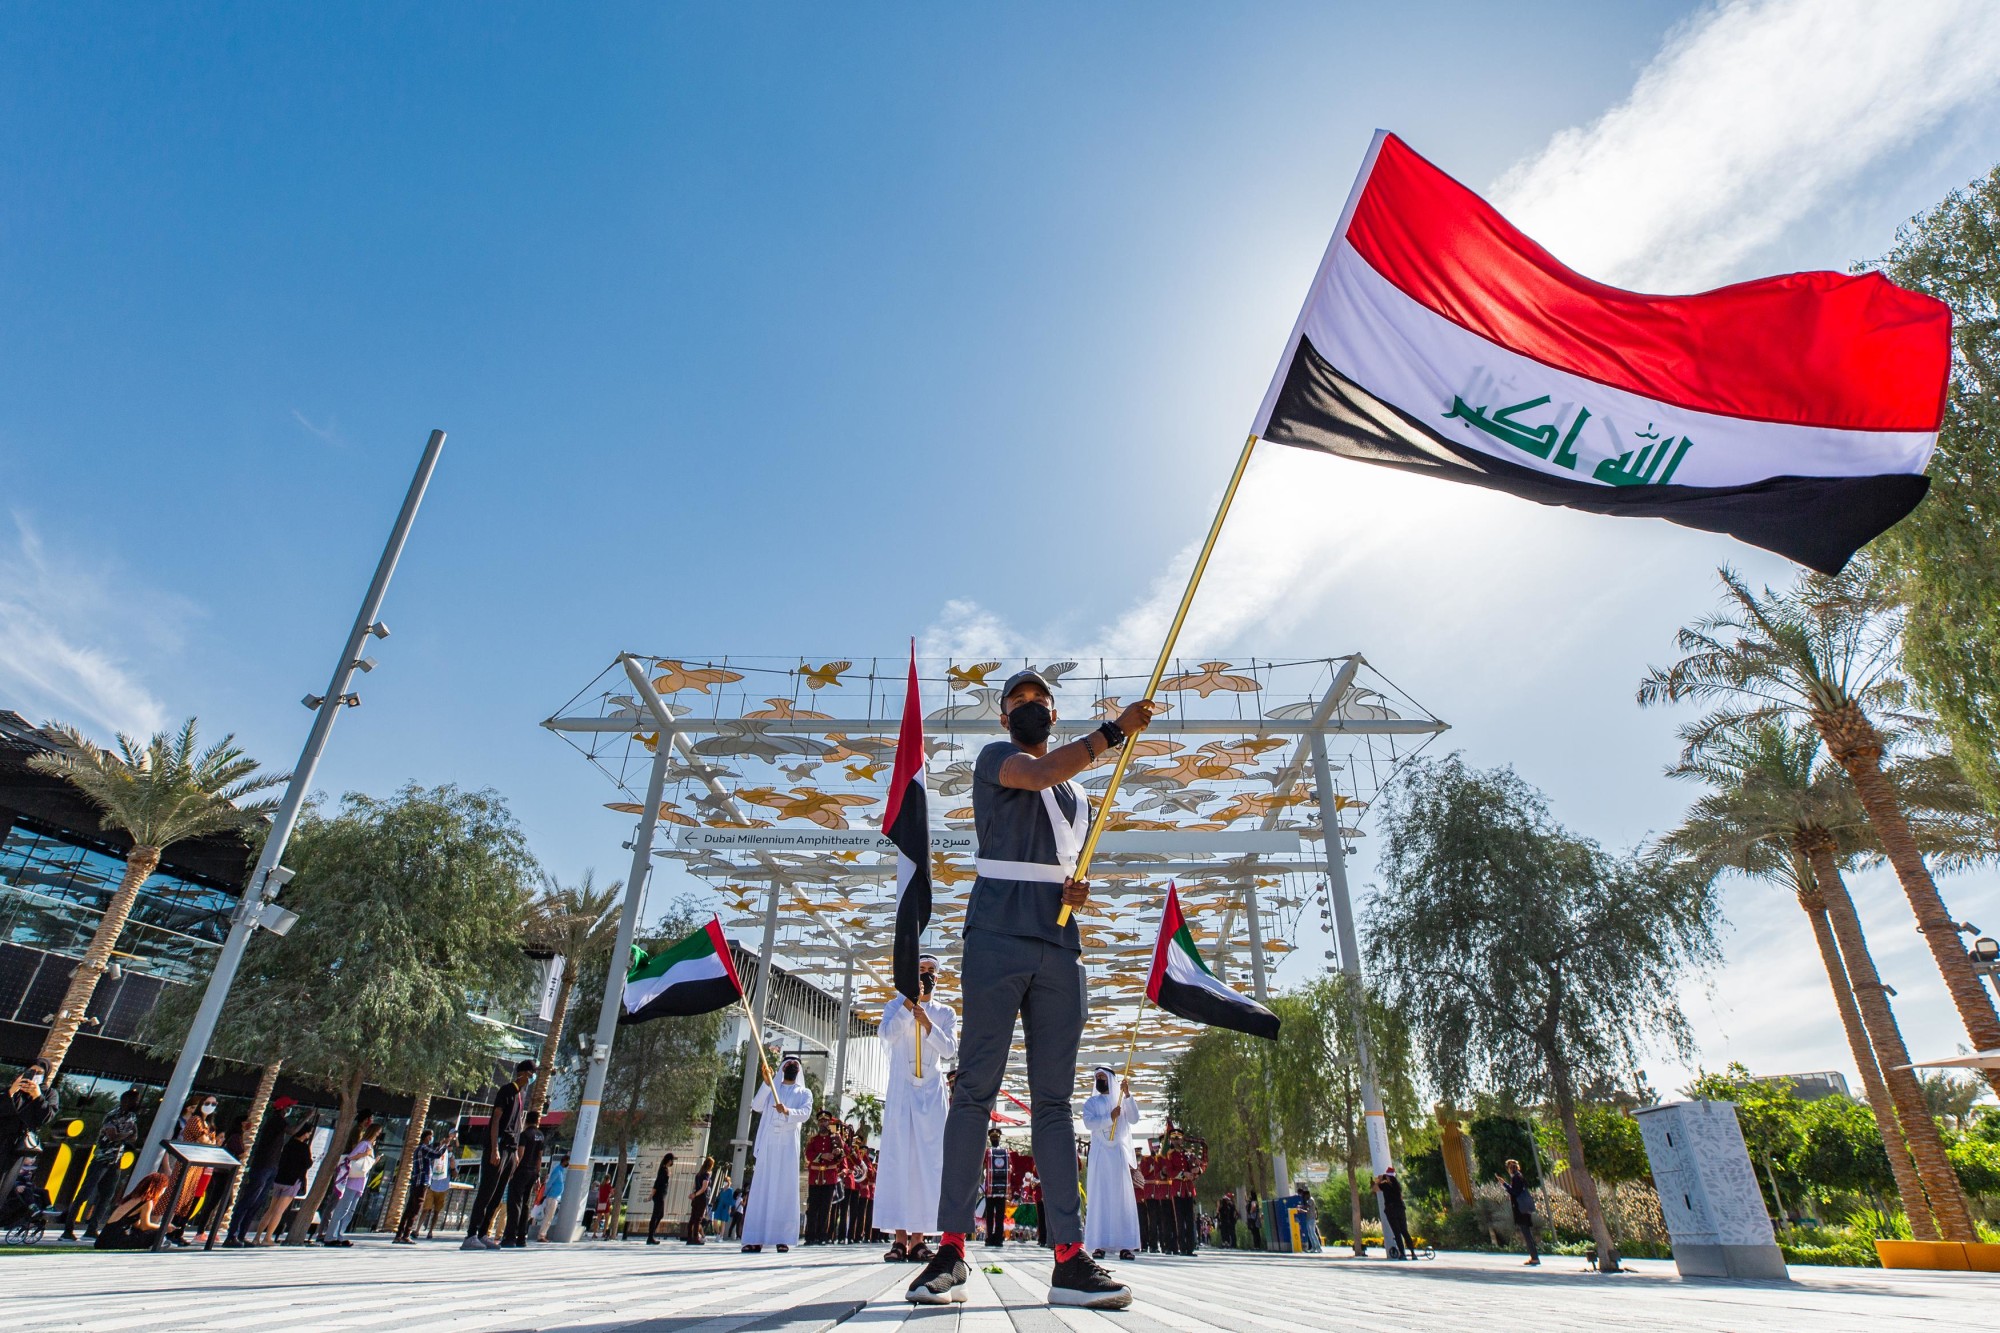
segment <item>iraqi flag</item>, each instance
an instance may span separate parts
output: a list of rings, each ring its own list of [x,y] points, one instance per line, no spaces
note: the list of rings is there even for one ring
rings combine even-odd
[[[1950,309],[1874,274],[1796,273],[1687,296],[1642,296],[1579,276],[1393,135],[1378,132],[1256,420],[1257,437],[1509,492],[1526,499],[1599,513],[1651,517],[1732,536],[1828,574],[1915,507],[1928,487],[1924,474],[1943,411],[1950,360]]]
[[[1170,884],[1147,987],[1147,998],[1164,1011],[1196,1023],[1238,1031],[1275,1041],[1279,1031],[1279,1018],[1267,1008],[1229,988],[1211,973],[1199,955],[1179,904],[1175,887]]]
[[[712,918],[709,924],[670,947],[650,955],[640,954],[626,976],[620,1024],[638,1023],[666,1017],[697,1015],[719,1010],[739,1001],[744,992],[732,960],[729,945],[718,918]]]
[[[927,757],[922,728],[923,715],[913,647],[904,709],[884,814],[883,832],[897,847],[897,905],[892,957],[892,979],[896,990],[913,1002],[921,1000],[918,977],[922,935],[933,913],[927,785]]]

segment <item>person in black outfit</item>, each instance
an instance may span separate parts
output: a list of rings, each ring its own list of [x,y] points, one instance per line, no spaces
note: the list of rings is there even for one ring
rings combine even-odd
[[[652,1188],[652,1206],[647,1233],[647,1244],[658,1244],[657,1231],[663,1219],[669,1197],[670,1179],[675,1162],[675,1155],[670,1152],[664,1154],[658,1166]]]
[[[525,1115],[516,1164],[509,1182],[506,1198],[507,1213],[502,1246],[523,1248],[539,1177],[546,1136],[539,1126],[540,1112],[528,1111]]]
[[[535,1076],[537,1063],[526,1058],[517,1064],[512,1080],[499,1086],[494,1099],[482,1153],[480,1177],[462,1250],[499,1249],[499,1244],[486,1238],[486,1232],[505,1195],[506,1187],[517,1165],[520,1142],[525,1129],[525,1102],[522,1095]]]
[[[1514,1222],[1523,1240],[1529,1256],[1524,1266],[1539,1266],[1540,1262],[1535,1232],[1535,1200],[1518,1160],[1509,1158],[1505,1164],[1507,1173],[1500,1179],[1509,1197]]]
[[[1390,1166],[1374,1182],[1380,1194],[1383,1214],[1385,1245],[1389,1258],[1404,1259],[1415,1259],[1415,1248],[1409,1234],[1402,1188],[1394,1167]]]
[[[684,1228],[684,1243],[698,1245],[705,1243],[705,1221],[710,1205],[710,1198],[714,1180],[715,1162],[713,1156],[705,1156],[697,1171],[697,1175],[691,1190],[689,1202],[689,1215]]]
[[[10,1084],[5,1098],[0,1100],[0,1162],[6,1165],[0,1173],[0,1196],[11,1196],[23,1165],[39,1156],[41,1144],[37,1131],[59,1111],[59,1101],[50,1081],[50,1064],[39,1058],[28,1064]]]
[[[1226,1192],[1218,1204],[1213,1239],[1214,1244],[1220,1247],[1236,1248],[1237,1208],[1232,1190]]]
[[[1012,1153],[1003,1143],[1000,1128],[989,1129],[985,1169],[985,1244],[990,1247],[1003,1247],[1005,1242],[1006,1213]]]
[[[1266,1248],[1263,1233],[1264,1208],[1258,1192],[1252,1188],[1247,1200],[1244,1218],[1250,1237],[1252,1250],[1262,1251]]]
[[[117,1108],[101,1122],[85,1177],[72,1197],[64,1214],[62,1239],[74,1242],[76,1221],[87,1212],[86,1238],[94,1240],[103,1216],[113,1204],[122,1170],[121,1162],[124,1151],[136,1144],[138,1136],[137,1118],[140,1099],[137,1089],[128,1089],[121,1095]]]

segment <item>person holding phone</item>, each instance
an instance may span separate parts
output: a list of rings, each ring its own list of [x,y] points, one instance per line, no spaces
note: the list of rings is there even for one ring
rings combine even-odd
[[[0,1175],[0,1191],[12,1192],[23,1164],[38,1157],[42,1147],[37,1131],[59,1110],[57,1097],[49,1082],[50,1066],[48,1061],[38,1058],[27,1065],[10,1083],[5,1106],[0,1108],[0,1159],[6,1162],[5,1173]]]

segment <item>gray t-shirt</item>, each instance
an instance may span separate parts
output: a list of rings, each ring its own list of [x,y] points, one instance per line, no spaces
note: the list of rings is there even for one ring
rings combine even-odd
[[[1054,865],[1059,862],[1054,833],[1040,792],[1000,785],[999,770],[1009,757],[1025,751],[1011,741],[997,741],[984,746],[976,761],[972,796],[979,857]],[[1043,940],[1080,953],[1080,929],[1074,914],[1067,925],[1057,926],[1062,890],[1061,884],[989,878],[981,874],[973,885],[965,928]],[[1055,799],[1064,816],[1074,817],[1081,791],[1071,782],[1055,788]]]

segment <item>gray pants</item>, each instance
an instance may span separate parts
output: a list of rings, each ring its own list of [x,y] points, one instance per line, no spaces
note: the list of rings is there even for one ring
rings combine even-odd
[[[1072,1111],[1078,1049],[1086,1011],[1086,975],[1078,953],[1037,939],[969,929],[965,935],[961,971],[963,1012],[958,1041],[958,1078],[944,1136],[939,1219],[939,1231],[970,1235],[975,1229],[975,1212],[982,1190],[990,1115],[1006,1068],[1017,1016],[1022,1020],[1026,1049],[1035,1169],[1041,1181],[1046,1234],[1054,1245],[1083,1242]]]

